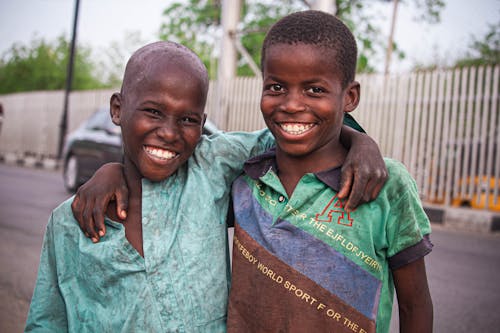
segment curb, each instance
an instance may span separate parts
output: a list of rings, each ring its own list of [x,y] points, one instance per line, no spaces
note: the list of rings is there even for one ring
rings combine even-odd
[[[0,154],[0,162],[9,165],[15,165],[27,167],[44,169],[51,170],[58,170],[60,167],[60,161],[55,158],[33,155],[27,155],[11,153],[6,153],[4,154]]]
[[[470,232],[489,233],[495,233],[500,231],[500,213],[467,208],[445,207],[426,204],[424,202],[424,209],[431,222],[431,223],[439,225],[446,229]]]

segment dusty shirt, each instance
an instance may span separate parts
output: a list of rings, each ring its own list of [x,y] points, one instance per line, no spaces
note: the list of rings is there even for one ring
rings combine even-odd
[[[84,236],[73,217],[70,206],[72,198],[53,211],[46,230],[37,280],[25,331],[53,332],[225,332],[229,279],[226,216],[231,181],[240,173],[245,159],[266,149],[273,141],[270,133],[261,131],[256,133],[218,134],[201,140],[192,158],[173,175],[164,181],[156,183],[143,180],[142,217],[144,258],[127,242],[122,224],[107,220],[107,234],[96,245]]]
[[[415,183],[401,163],[389,159],[385,160],[390,176],[379,196],[372,202],[360,206],[352,213],[344,212],[344,203],[337,198],[340,176],[340,168],[304,175],[297,185],[292,196],[288,197],[276,173],[275,155],[271,152],[250,160],[245,166],[245,175],[238,178],[233,185],[235,224],[232,271],[233,275],[228,312],[228,332],[244,333],[249,332],[356,332],[360,333],[389,331],[394,289],[391,270],[407,264],[427,254],[432,248],[427,236],[430,232],[430,225],[420,203]]]

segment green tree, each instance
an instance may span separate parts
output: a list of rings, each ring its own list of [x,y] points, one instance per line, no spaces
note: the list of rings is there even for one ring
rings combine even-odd
[[[40,90],[61,90],[65,88],[67,67],[69,56],[69,43],[62,35],[53,42],[47,42],[43,39],[35,39],[31,41],[31,45],[15,44],[3,55],[0,61],[0,94],[16,92]],[[91,49],[83,46],[78,46],[75,58],[74,65],[72,89],[77,90],[93,89],[105,87],[106,85],[102,83],[94,73],[95,65],[91,60]]]
[[[488,65],[500,65],[500,21],[496,24],[490,24],[489,29],[485,35],[481,37],[472,37],[472,41],[469,45],[469,49],[464,57],[456,61],[454,67],[462,67]]]
[[[213,63],[215,44],[220,36],[221,0],[190,0],[174,2],[163,12],[164,22],[160,29],[160,38],[176,41],[189,47],[199,54],[213,77],[215,72]],[[256,64],[260,61],[260,48],[266,31],[278,18],[295,11],[308,9],[307,0],[270,0],[264,1],[244,0],[238,36]],[[344,21],[353,31],[359,43],[358,72],[369,72],[375,70],[370,61],[374,55],[385,50],[386,38],[382,39],[380,29],[373,23],[374,19],[370,11],[373,0],[336,0],[336,15]],[[439,22],[440,18],[439,14],[444,7],[444,0],[405,0],[415,3],[419,9],[418,19],[433,23]],[[238,75],[252,75],[252,72],[244,59],[240,57],[238,65]],[[405,56],[395,44],[394,50],[400,58]],[[387,2],[389,0],[378,0]]]

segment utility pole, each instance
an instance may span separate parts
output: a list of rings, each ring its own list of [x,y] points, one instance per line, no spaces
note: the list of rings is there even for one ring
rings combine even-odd
[[[67,73],[65,90],[64,99],[63,111],[60,124],[58,152],[58,159],[61,159],[64,144],[64,140],[66,136],[67,128],[67,119],[69,99],[69,95],[71,91],[72,86],[73,72],[76,43],[77,27],[79,8],[79,0],[75,0],[75,6],[73,24],[72,37],[70,47],[70,51],[67,69]]]
[[[389,36],[387,49],[386,52],[386,56],[384,72],[385,75],[389,74],[392,53],[393,51],[393,45],[395,26],[397,17],[397,13],[398,5],[399,0],[392,0],[393,4],[393,10],[391,24],[390,32]]]
[[[260,71],[246,51],[238,38],[237,31],[243,0],[221,0],[222,6],[221,18],[222,34],[220,46],[220,51],[217,74],[216,105],[214,120],[220,128],[226,128],[227,124],[228,111],[225,105],[225,101],[222,98],[222,92],[228,90],[228,82],[237,77],[237,67],[238,51],[245,58],[256,75],[258,75]],[[310,8],[330,13],[336,15],[336,7],[335,0],[314,0],[309,3]]]
[[[237,51],[234,40],[237,30],[237,26],[240,20],[241,4],[241,0],[222,0],[222,11],[221,16],[222,32],[221,51],[218,72],[218,78],[224,79],[236,77],[237,59]]]
[[[336,7],[335,0],[315,0],[310,4],[310,8],[314,10],[317,10],[326,12],[331,14],[336,15],[337,10]]]
[[[222,0],[221,22],[222,28],[222,35],[220,47],[220,54],[217,75],[216,112],[214,120],[219,127],[225,129],[227,125],[228,111],[225,101],[222,98],[222,92],[227,90],[229,82],[236,77],[237,71],[237,57],[238,53],[235,41],[238,22],[239,24],[241,10],[242,0]]]

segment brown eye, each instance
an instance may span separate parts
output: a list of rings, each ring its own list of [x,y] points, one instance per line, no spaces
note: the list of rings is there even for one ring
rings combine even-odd
[[[148,113],[148,114],[152,116],[159,117],[161,116],[161,112],[157,110],[153,109],[145,109],[144,111]]]
[[[311,87],[307,89],[307,92],[314,94],[319,94],[325,92],[325,90],[319,87]]]
[[[283,90],[283,89],[282,85],[278,84],[274,84],[270,86],[269,89],[274,92],[278,92]]]
[[[182,123],[187,124],[197,124],[199,123],[198,119],[197,119],[193,117],[183,117],[181,120]]]

